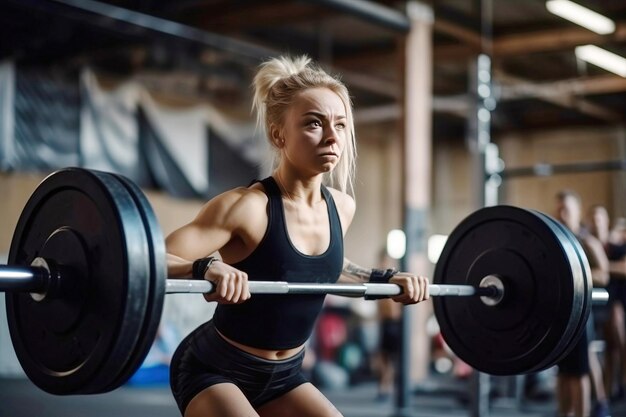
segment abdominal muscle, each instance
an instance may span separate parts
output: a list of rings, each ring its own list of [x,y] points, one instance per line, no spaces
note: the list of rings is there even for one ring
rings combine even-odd
[[[225,336],[220,332],[216,329],[219,335],[226,341],[232,345],[246,352],[258,357],[268,360],[282,360],[290,358],[296,355],[303,349],[304,345],[293,348],[281,350],[269,350],[251,347],[237,342]]]

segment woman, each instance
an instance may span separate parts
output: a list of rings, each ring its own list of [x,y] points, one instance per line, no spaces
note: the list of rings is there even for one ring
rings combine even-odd
[[[340,81],[316,67],[305,57],[294,59],[280,57],[261,64],[254,80],[254,103],[258,123],[263,126],[276,158],[271,176],[246,188],[238,188],[224,193],[207,202],[193,221],[172,233],[166,240],[169,276],[204,278],[216,284],[216,292],[205,295],[206,301],[218,301],[214,318],[198,328],[182,342],[173,358],[171,374],[172,390],[181,411],[186,417],[273,416],[337,416],[341,415],[318,390],[300,374],[305,342],[310,335],[324,299],[324,295],[249,295],[248,280],[262,280],[323,283],[341,281],[387,281],[401,285],[404,291],[394,300],[406,304],[428,300],[428,281],[424,277],[387,270],[366,269],[352,263],[343,257],[343,237],[353,218],[356,202],[347,192],[352,190],[356,151],[351,106],[347,89]],[[220,259],[209,257],[219,251]]]
[[[605,361],[605,386],[610,396],[623,396],[623,390],[626,383],[626,334],[625,321],[626,289],[626,241],[622,240],[616,227],[611,231],[610,226],[610,220],[608,212],[604,206],[594,204],[589,211],[589,230],[602,244],[606,252],[609,263],[610,278],[607,288],[609,299],[607,306],[608,316],[604,327],[606,344]]]

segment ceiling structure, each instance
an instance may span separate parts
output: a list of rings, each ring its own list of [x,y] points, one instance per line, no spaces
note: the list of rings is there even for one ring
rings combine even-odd
[[[179,0],[0,0],[0,60],[14,58],[20,65],[80,67],[88,65],[107,73],[140,80],[156,91],[183,93],[198,98],[249,108],[249,85],[253,69],[263,57],[277,53],[308,54],[342,75],[352,93],[360,122],[373,121],[392,121],[398,117],[401,97],[401,40],[409,28],[405,13],[406,2],[387,0]],[[626,79],[575,58],[574,49],[577,45],[594,44],[626,57],[626,0],[580,0],[576,1],[616,21],[615,33],[600,36],[548,12],[544,0],[433,0],[428,2],[434,12],[433,54],[434,138],[463,138],[471,101],[474,93],[470,91],[470,69],[481,51],[491,54],[494,85],[498,100],[492,123],[494,133],[567,126],[621,124],[626,117]]]

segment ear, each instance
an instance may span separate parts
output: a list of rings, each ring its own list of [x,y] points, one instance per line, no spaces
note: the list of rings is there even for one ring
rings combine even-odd
[[[271,124],[270,126],[270,130],[271,140],[275,147],[279,148],[279,149],[283,147],[285,143],[284,138],[282,134],[282,130],[279,126],[275,124]]]

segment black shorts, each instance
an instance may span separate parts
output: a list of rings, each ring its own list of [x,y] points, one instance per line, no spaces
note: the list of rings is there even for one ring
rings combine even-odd
[[[243,393],[254,408],[258,407],[285,394],[303,383],[308,382],[301,372],[304,350],[293,357],[283,360],[267,360],[241,350],[224,340],[215,329],[213,322],[209,321],[199,327],[183,340],[174,354],[170,367],[170,383],[173,394],[182,415],[192,399],[203,390],[211,386],[222,383],[231,383],[236,385]]]
[[[399,320],[394,320],[386,319],[381,322],[380,330],[381,328],[381,333],[380,350],[385,353],[392,355],[398,355],[402,341],[402,322]]]
[[[590,373],[589,359],[589,343],[594,339],[593,318],[593,314],[590,315],[582,335],[570,353],[558,362],[558,371],[560,375],[571,376],[582,376]]]

